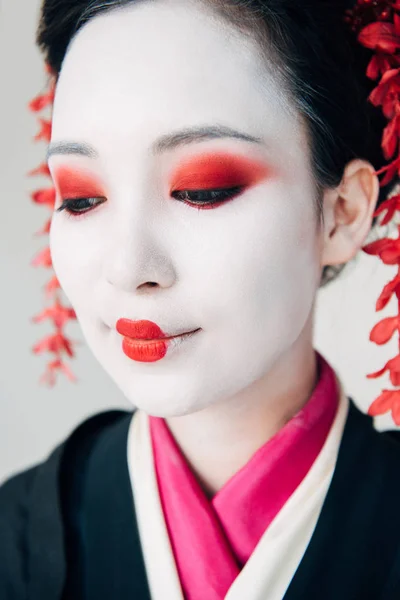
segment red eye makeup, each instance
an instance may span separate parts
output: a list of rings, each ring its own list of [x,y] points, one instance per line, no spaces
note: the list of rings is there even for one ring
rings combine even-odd
[[[273,176],[273,169],[262,161],[226,152],[208,152],[188,158],[181,163],[170,176],[168,185],[169,195],[191,206],[203,209],[212,209],[232,199],[246,189],[259,183],[266,178]],[[56,182],[63,201],[57,212],[65,210],[69,216],[78,217],[82,216],[106,200],[102,183],[94,177],[91,173],[64,166],[57,169],[56,174]]]
[[[59,167],[56,172],[56,185],[63,200],[56,212],[60,212],[65,211],[67,216],[75,219],[84,217],[87,212],[106,201],[101,183],[90,173],[80,170],[76,170],[66,167]]]
[[[227,152],[207,152],[185,160],[173,173],[170,179],[169,187],[171,195],[187,204],[203,209],[213,209],[236,196],[247,188],[257,184],[267,177],[272,175],[272,169],[263,162]]]
[[[239,187],[256,185],[271,173],[272,169],[262,162],[228,153],[217,152],[209,153],[193,157],[185,161],[175,170],[170,179],[170,190],[199,189],[214,189],[223,188],[227,189]]]
[[[58,188],[61,197],[71,199],[89,197],[104,197],[105,193],[101,183],[90,173],[83,170],[72,169],[64,166],[57,169],[55,173],[55,182]]]

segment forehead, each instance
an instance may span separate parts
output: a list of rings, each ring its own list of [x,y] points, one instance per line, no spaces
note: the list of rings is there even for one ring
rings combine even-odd
[[[289,137],[299,130],[300,119],[274,73],[274,67],[261,58],[257,44],[214,15],[203,3],[192,0],[163,0],[152,2],[145,0],[98,15],[88,22],[78,33],[71,43],[58,81],[54,105],[52,139],[87,139],[101,149],[111,137],[134,144],[181,127],[209,124],[218,124],[235,127],[239,126],[251,135],[273,137],[276,143],[286,145]]]

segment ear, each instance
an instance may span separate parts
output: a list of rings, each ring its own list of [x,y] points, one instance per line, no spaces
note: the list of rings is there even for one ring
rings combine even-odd
[[[337,188],[325,190],[323,201],[323,211],[324,215],[321,266],[343,264],[348,262],[357,254],[364,244],[372,225],[373,217],[378,199],[380,186],[378,177],[373,166],[367,160],[355,159],[347,164],[341,183]]]

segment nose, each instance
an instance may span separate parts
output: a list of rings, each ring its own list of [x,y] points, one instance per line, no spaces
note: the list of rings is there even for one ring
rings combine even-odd
[[[108,283],[118,289],[130,293],[137,291],[146,293],[153,288],[166,288],[172,286],[176,278],[171,258],[168,254],[165,245],[155,231],[143,222],[135,225],[126,223],[113,232],[112,239],[105,262],[105,277]]]

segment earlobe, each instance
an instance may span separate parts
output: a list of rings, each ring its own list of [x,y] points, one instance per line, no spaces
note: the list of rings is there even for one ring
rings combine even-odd
[[[364,244],[372,225],[373,218],[379,195],[379,180],[371,163],[360,159],[355,159],[346,166],[341,183],[337,188],[328,190],[324,193],[324,214],[325,222],[321,266],[346,264],[357,254]]]

